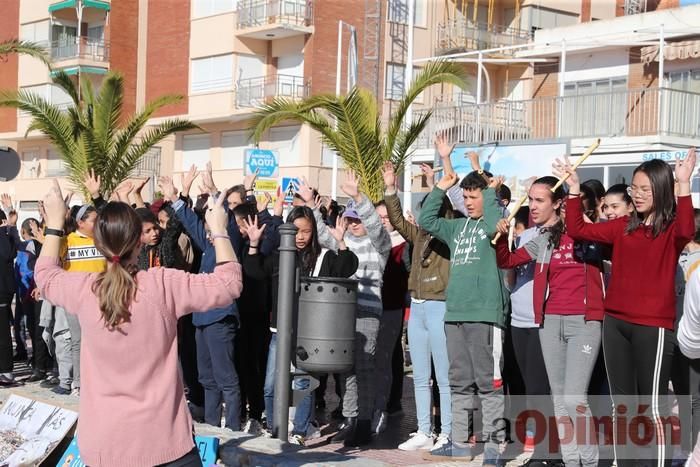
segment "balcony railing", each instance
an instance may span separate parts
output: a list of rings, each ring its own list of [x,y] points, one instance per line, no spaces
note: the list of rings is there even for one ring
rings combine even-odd
[[[237,85],[236,90],[236,106],[240,108],[251,107],[256,107],[264,104],[273,98],[280,97],[291,99],[302,99],[308,95],[309,87],[308,83],[301,77],[285,75],[277,75],[270,77],[258,77],[240,80]]]
[[[238,28],[240,29],[256,27],[273,24],[285,25],[306,26],[311,25],[313,20],[312,9],[313,2],[309,0],[240,0],[238,12]]]
[[[99,62],[105,62],[109,61],[109,45],[102,40],[95,40],[84,37],[72,37],[65,39],[58,40],[50,43],[50,51],[52,60],[57,61],[75,59],[84,59]]]
[[[526,44],[532,37],[528,31],[496,25],[489,25],[482,23],[473,23],[463,18],[443,22],[438,25],[438,34],[437,53],[444,53],[462,50],[481,50],[499,47]]]
[[[441,104],[432,109],[433,113],[426,129],[417,142],[419,148],[430,148],[434,133],[445,131],[452,141],[475,143],[499,141],[512,142],[569,138],[665,135],[695,138],[700,137],[700,93],[696,93],[665,88],[649,88],[584,95],[546,97],[519,101],[503,101],[480,104],[449,105]]]

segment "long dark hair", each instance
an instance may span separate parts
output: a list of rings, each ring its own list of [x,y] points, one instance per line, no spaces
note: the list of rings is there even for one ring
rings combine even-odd
[[[559,216],[559,220],[554,224],[543,229],[542,230],[550,233],[549,245],[553,248],[558,248],[562,236],[565,231],[565,224]],[[546,176],[536,179],[533,183],[533,185],[540,184],[548,186],[552,188],[557,185],[559,180],[555,177],[551,176]],[[549,191],[551,194],[553,204],[564,199],[566,195],[564,188],[560,186],[553,192]],[[556,215],[561,216],[561,206],[556,209]]]
[[[97,296],[102,316],[106,326],[110,330],[118,329],[121,324],[130,321],[131,314],[129,308],[134,298],[137,288],[135,276],[136,268],[127,267],[125,262],[132,258],[134,254],[140,247],[141,221],[135,210],[125,203],[119,202],[108,202],[98,214],[94,233],[95,246],[107,259],[106,270],[99,274],[91,289]]]
[[[653,220],[651,225],[652,235],[655,238],[667,229],[671,223],[675,220],[676,214],[676,202],[674,190],[674,176],[670,165],[663,161],[658,159],[655,159],[641,163],[633,172],[633,178],[639,171],[647,175],[650,181],[652,192],[652,203]],[[643,219],[634,206],[634,215],[631,215],[627,224],[626,233],[632,233],[643,223]]]
[[[316,262],[322,250],[318,238],[317,226],[313,211],[308,207],[304,206],[300,206],[292,209],[288,215],[287,219],[287,223],[292,223],[296,220],[302,218],[306,219],[311,224],[312,232],[311,242],[302,250],[299,251],[302,267],[302,271],[304,275],[310,275],[313,271],[316,265]]]

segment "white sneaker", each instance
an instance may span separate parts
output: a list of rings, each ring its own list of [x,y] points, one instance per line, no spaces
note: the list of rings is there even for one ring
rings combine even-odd
[[[80,388],[73,388],[70,395],[76,397],[80,397]]]
[[[254,419],[248,419],[243,429],[244,432],[250,434],[254,436],[258,436],[262,434],[262,428],[261,423]]]
[[[431,450],[439,449],[450,441],[449,435],[441,433],[437,438]]]
[[[430,450],[434,445],[434,441],[433,437],[422,432],[418,431],[418,432],[410,434],[408,440],[398,446],[398,449],[403,451]]]
[[[372,425],[372,433],[378,434],[383,432],[387,429],[388,423],[388,416],[387,412],[383,411],[376,411],[373,418]]]
[[[302,446],[305,446],[305,439],[302,435],[294,434],[293,435],[289,435],[288,439],[290,444]]]

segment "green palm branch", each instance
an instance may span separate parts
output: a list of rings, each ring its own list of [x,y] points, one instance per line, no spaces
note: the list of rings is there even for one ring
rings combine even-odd
[[[4,41],[0,41],[0,56],[3,56],[11,54],[17,54],[31,56],[41,61],[50,67],[50,58],[46,51],[46,48],[38,44],[31,42],[14,39]]]
[[[379,201],[383,195],[383,183],[381,169],[386,161],[390,161],[401,170],[411,155],[413,145],[426,126],[432,113],[428,112],[412,122],[405,121],[409,107],[423,91],[435,84],[448,83],[465,88],[467,76],[463,67],[453,62],[435,61],[427,64],[413,81],[384,128],[381,123],[381,117],[376,98],[367,90],[355,87],[345,97],[327,94],[312,96],[300,101],[278,98],[263,106],[255,114],[250,125],[251,137],[257,144],[269,128],[286,121],[295,121],[309,126],[319,132],[324,143],[339,154],[347,167],[359,176],[361,189],[373,201]]]
[[[103,196],[109,196],[116,187],[133,173],[142,157],[152,148],[168,136],[175,133],[200,128],[186,119],[170,119],[156,125],[147,126],[148,121],[156,111],[163,107],[181,101],[181,96],[164,96],[147,103],[142,110],[128,117],[123,116],[124,86],[123,77],[114,71],[106,75],[97,93],[89,80],[83,80],[80,90],[73,80],[63,72],[58,72],[53,78],[54,83],[63,89],[72,99],[72,103],[68,108],[59,107],[32,93],[23,90],[0,92],[0,106],[17,108],[30,114],[32,118],[28,131],[39,131],[45,134],[53,145],[57,148],[68,169],[68,177],[76,189],[81,191],[85,199],[89,199],[89,194],[83,183],[86,173],[91,170],[101,177]]]

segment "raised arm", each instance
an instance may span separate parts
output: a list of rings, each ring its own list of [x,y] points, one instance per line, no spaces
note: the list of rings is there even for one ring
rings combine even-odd
[[[304,177],[301,177],[297,189],[297,194],[303,199],[307,206],[313,209],[314,215],[316,222],[319,244],[323,247],[332,251],[336,251],[339,249],[339,245],[331,233],[328,227],[324,222],[320,210],[320,199],[315,201],[313,190],[309,185]]]
[[[396,185],[396,176],[392,162],[387,161],[384,166],[382,171],[385,187],[385,200],[388,216],[391,224],[399,233],[404,238],[410,243],[414,243],[419,233],[419,229],[414,225],[408,222],[403,214],[400,200],[397,194]]]
[[[364,194],[359,191],[359,180],[356,175],[351,171],[346,171],[346,178],[341,188],[345,194],[352,198],[355,203],[354,207],[362,222],[373,246],[382,255],[388,257],[391,249],[391,240],[388,233],[384,227],[380,218],[370,200]]]
[[[418,222],[422,228],[443,242],[450,245],[453,235],[453,225],[458,221],[439,218],[438,214],[445,195],[445,190],[447,190],[456,183],[457,177],[453,172],[444,176],[430,193],[425,201],[420,214]]]
[[[177,190],[174,186],[171,177],[164,176],[159,178],[159,185],[165,197],[170,199],[172,203],[172,207],[178,220],[182,223],[185,230],[195,246],[202,251],[206,250],[208,243],[206,232],[204,225],[196,214],[186,206],[186,202],[177,195]]]
[[[686,158],[681,161],[677,156],[675,171],[676,179],[678,182],[677,215],[676,219],[677,227],[675,231],[677,241],[682,247],[692,240],[695,234],[695,217],[690,192],[690,180],[695,169],[696,159],[696,149],[693,147],[689,149]]]
[[[509,227],[507,219],[501,219],[498,223],[496,230],[502,233],[496,244],[496,257],[498,267],[502,269],[511,269],[530,262],[537,258],[540,244],[536,239],[529,242],[525,245],[511,252],[508,246],[508,237],[507,232]]]

